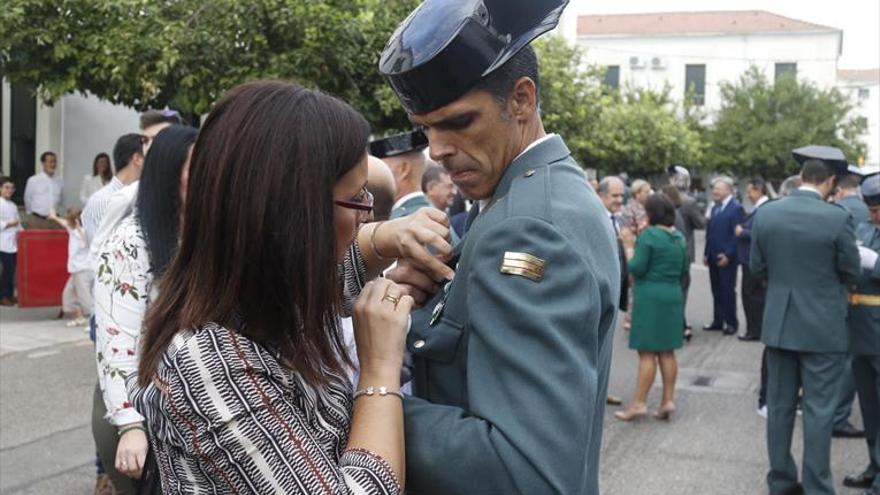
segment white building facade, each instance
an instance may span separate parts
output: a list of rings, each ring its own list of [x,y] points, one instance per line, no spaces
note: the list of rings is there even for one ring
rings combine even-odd
[[[139,113],[126,107],[109,103],[91,95],[86,96],[77,94],[65,96],[51,106],[44,105],[33,97],[31,88],[14,85],[3,79],[0,83],[0,174],[10,176],[16,184],[15,202],[21,206],[21,200],[27,178],[42,170],[38,157],[45,151],[55,152],[58,158],[58,168],[56,172],[62,177],[64,185],[62,202],[64,207],[81,207],[79,192],[84,177],[91,174],[94,157],[99,153],[104,152],[112,156],[112,149],[118,137],[125,133],[139,132]]]
[[[838,61],[842,48],[843,32],[836,28],[818,25],[762,11],[726,11],[722,12],[680,12],[647,14],[591,15],[563,18],[560,32],[586,50],[585,63],[603,66],[607,69],[605,83],[613,87],[629,87],[659,90],[669,87],[673,98],[681,101],[689,88],[693,91],[696,103],[705,109],[710,120],[721,105],[721,83],[736,81],[753,66],[761,70],[770,81],[785,74],[793,73],[799,80],[812,82],[822,89],[838,86]],[[878,162],[876,114],[873,119],[872,133],[863,137],[870,149],[866,162]],[[863,101],[866,114],[868,106],[878,107],[875,99]]]
[[[857,114],[863,117],[867,120],[868,127],[865,141],[867,145],[867,153],[862,163],[875,167],[880,166],[880,69],[871,69],[869,70],[839,70],[837,87],[845,94],[849,96],[850,100]]]

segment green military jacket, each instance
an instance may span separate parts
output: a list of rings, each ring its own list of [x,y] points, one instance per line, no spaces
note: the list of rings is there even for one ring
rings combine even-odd
[[[616,240],[608,216],[560,137],[552,136],[519,156],[509,165],[486,207],[478,214],[457,250],[460,254],[455,277],[423,310],[414,313],[407,346],[414,359],[414,396],[404,400],[408,494],[566,494],[598,494],[598,469],[604,409],[620,280]]]
[[[757,210],[753,220],[750,268],[755,276],[767,278],[768,284],[762,328],[762,341],[770,347],[803,352],[848,352],[847,312],[849,287],[856,283],[859,273],[860,258],[856,244],[853,217],[844,207],[825,202],[814,191],[796,190],[788,197],[767,203]]]
[[[427,197],[424,194],[421,193],[409,199],[399,206],[393,208],[389,219],[395,219],[407,216],[422,208],[428,207],[432,207]]]
[[[880,355],[880,305],[851,304],[849,310],[850,348],[853,354],[862,355]],[[880,297],[880,259],[872,269],[862,269],[857,286],[852,293],[856,294]],[[872,223],[862,223],[857,229],[857,237],[863,246],[880,253],[880,228]]]
[[[399,206],[392,209],[389,219],[395,219],[405,217],[410,215],[422,208],[428,207],[433,208],[426,195],[420,193],[420,194],[409,199]],[[461,241],[454,230],[450,228],[450,244],[454,247]]]
[[[838,204],[846,208],[849,212],[853,214],[856,226],[862,223],[870,221],[870,214],[867,206],[861,198],[857,195],[849,195],[837,201]]]

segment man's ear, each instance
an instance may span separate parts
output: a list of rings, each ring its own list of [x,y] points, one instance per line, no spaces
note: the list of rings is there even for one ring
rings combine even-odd
[[[536,84],[530,77],[521,77],[514,85],[511,97],[511,108],[513,116],[520,122],[529,118],[536,112],[538,97]]]
[[[400,163],[399,168],[400,168],[399,179],[400,182],[405,182],[411,177],[413,168],[413,164],[409,160],[405,160]]]

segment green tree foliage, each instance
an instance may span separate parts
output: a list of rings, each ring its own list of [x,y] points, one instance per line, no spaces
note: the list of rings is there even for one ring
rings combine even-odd
[[[629,89],[618,95],[602,111],[593,141],[592,153],[600,170],[609,173],[625,172],[631,177],[649,177],[663,173],[670,164],[684,164],[690,167],[698,166],[701,161],[702,147],[699,133],[689,121],[678,116],[678,108],[669,100],[669,88],[659,92]]]
[[[627,172],[631,177],[648,176],[663,172],[671,163],[696,164],[701,158],[701,145],[698,132],[690,127],[693,124],[677,117],[677,107],[670,102],[668,89],[660,92],[627,90],[622,93],[602,86],[604,72],[596,66],[584,66],[584,52],[557,36],[549,36],[536,41],[535,47],[539,57],[541,81],[540,95],[543,121],[547,131],[558,133],[564,137],[574,156],[582,166],[596,168],[605,173]]]
[[[721,84],[722,106],[708,135],[707,164],[714,169],[730,171],[738,175],[760,175],[770,179],[782,179],[797,172],[797,166],[791,156],[791,149],[811,144],[835,146],[841,148],[849,159],[854,162],[865,152],[865,145],[859,141],[859,136],[865,133],[867,123],[864,118],[850,116],[851,106],[846,97],[835,88],[823,90],[808,82],[797,81],[794,77],[783,77],[774,83],[769,81],[761,71],[753,67],[736,82]]]
[[[539,39],[533,44],[538,56],[540,73],[540,105],[543,122],[546,130],[563,136],[574,158],[583,166],[595,166],[590,153],[597,128],[602,107],[608,99],[603,93],[601,85],[602,71],[594,67],[585,67],[583,61],[583,51],[577,47],[570,44],[561,36],[551,35]]]
[[[67,93],[88,91],[104,99],[139,109],[169,105],[188,113],[205,113],[222,93],[239,83],[260,78],[289,78],[334,94],[353,104],[379,129],[405,127],[405,115],[377,70],[379,54],[398,23],[420,2],[415,0],[248,0],[6,0],[0,12],[0,72],[13,81],[38,87],[38,95],[49,104]]]

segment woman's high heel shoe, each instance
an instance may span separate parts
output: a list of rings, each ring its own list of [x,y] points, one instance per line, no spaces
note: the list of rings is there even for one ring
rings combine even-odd
[[[670,402],[663,405],[653,414],[654,418],[661,420],[669,420],[676,409],[674,403]]]
[[[637,419],[641,419],[647,415],[647,406],[642,406],[644,407],[638,409],[634,409],[631,407],[623,411],[618,411],[613,414],[619,420],[628,422]]]

